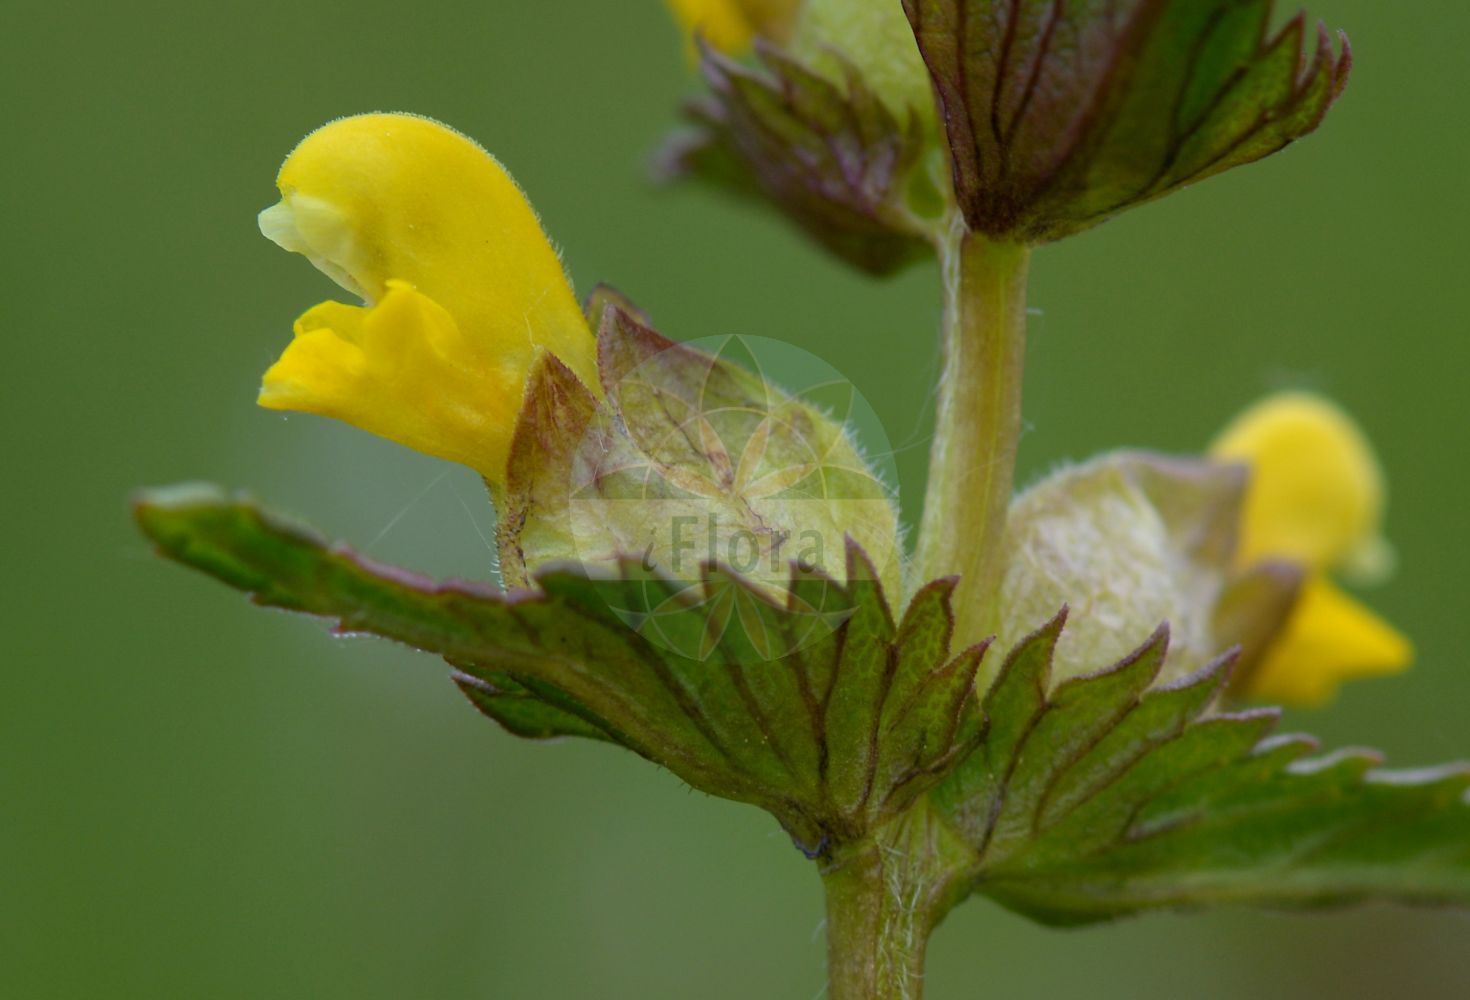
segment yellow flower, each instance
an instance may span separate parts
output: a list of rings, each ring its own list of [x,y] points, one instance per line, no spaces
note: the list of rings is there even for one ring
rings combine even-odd
[[[365,304],[324,303],[306,312],[295,324],[295,338],[263,378],[260,405],[333,417],[426,453],[473,467],[494,485],[504,480],[507,454],[529,373],[541,351],[550,350],[589,386],[596,386],[595,342],[561,265],[529,203],[501,165],[473,141],[434,121],[404,114],[372,114],[337,120],[312,133],[288,156],[277,178],[282,201],[259,214],[261,232],[287,250],[301,253]]]
[[[1236,419],[1212,446],[1213,457],[1246,463],[1252,472],[1243,513],[1240,560],[1247,565],[1270,559],[1298,565],[1307,576],[1285,627],[1247,681],[1248,695],[1298,705],[1318,705],[1330,699],[1343,681],[1400,672],[1410,664],[1414,652],[1408,639],[1336,585],[1328,575],[1335,570],[1361,580],[1386,574],[1392,552],[1379,534],[1385,503],[1383,476],[1370,444],[1355,423],[1332,402],[1307,393],[1285,393],[1263,400]]]
[[[801,5],[799,0],[665,0],[691,41],[696,37],[701,37],[716,50],[730,54],[740,54],[750,49],[756,36],[782,39],[789,30]]]

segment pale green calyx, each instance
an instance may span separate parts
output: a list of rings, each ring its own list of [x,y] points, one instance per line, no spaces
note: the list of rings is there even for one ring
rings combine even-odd
[[[1064,468],[1023,493],[1014,503],[1008,520],[1006,573],[1002,589],[1001,648],[1008,648],[1064,605],[1071,605],[1070,624],[1058,642],[1052,677],[1055,683],[1078,676],[1129,653],[1161,621],[1171,626],[1170,654],[1160,680],[1175,680],[1201,667],[1222,651],[1211,621],[1229,580],[1245,474],[1239,467],[1138,453],[1108,454],[1082,465]]]
[[[915,113],[924,123],[934,123],[936,112],[930,78],[901,5],[893,0],[806,0],[788,47],[791,54],[813,69],[842,84],[850,66],[860,73],[868,87],[896,114]]]
[[[845,426],[805,400],[790,395],[727,355],[741,356],[743,341],[728,342],[718,357],[660,337],[624,304],[606,308],[600,326],[599,357],[604,403],[557,365],[544,365],[532,379],[512,450],[499,537],[502,569],[509,583],[528,584],[538,568],[567,561],[602,570],[629,556],[638,557],[645,571],[688,584],[698,582],[711,564],[728,568],[782,602],[794,567],[846,580],[849,538],[863,550],[890,594],[902,592],[898,515],[890,486],[870,467]]]

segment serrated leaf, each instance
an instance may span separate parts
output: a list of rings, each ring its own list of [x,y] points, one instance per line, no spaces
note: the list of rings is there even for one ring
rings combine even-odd
[[[1062,775],[1096,750],[1105,737],[1141,703],[1141,696],[1162,670],[1168,636],[1167,629],[1161,629],[1144,647],[1107,672],[1065,681],[1049,696],[1046,706],[1033,720],[1028,734],[1017,750],[1014,763],[985,837],[984,850],[992,858],[1001,858],[1032,843],[1043,831],[1043,806],[1049,796],[1058,791]]]
[[[638,561],[621,561],[616,576],[596,577],[580,567],[546,568],[535,577],[533,590],[507,594],[472,584],[440,584],[380,566],[215,489],[151,493],[136,504],[137,521],[163,554],[249,593],[258,603],[335,619],[340,630],[374,634],[440,655],[455,668],[454,680],[475,706],[517,735],[539,738],[572,735],[615,741],[664,766],[698,789],[768,808],[809,854],[858,838],[911,804],[977,743],[980,729],[973,682],[981,651],[949,652],[949,587],[934,587],[895,625],[875,571],[859,548],[849,544],[846,584],[797,567],[783,603],[724,568],[708,565],[697,587],[646,571]]]
[[[869,89],[858,70],[834,53],[830,56],[845,68],[845,84],[838,84],[770,46],[759,47],[763,67],[751,70],[706,48],[701,63],[712,94],[687,108],[691,131],[670,141],[660,154],[656,171],[665,179],[695,177],[735,195],[769,201],[826,249],[871,274],[886,275],[928,255],[932,222],[919,217],[910,207],[912,193],[926,193],[938,217],[939,195],[922,170],[927,144],[917,115],[903,122]]]
[[[1300,14],[1274,37],[1268,35],[1273,4],[1264,0],[903,0],[935,86],[946,124],[960,206],[973,230],[1012,241],[1037,242],[1059,239],[1223,170],[1262,158],[1314,130],[1345,86],[1351,62],[1345,39],[1340,57],[1325,29],[1319,27],[1311,60],[1302,58],[1307,24]]]
[[[1234,656],[1222,658],[1189,678],[1161,687],[1151,686],[1167,654],[1165,631],[1107,672],[1066,681],[1048,695],[1048,669],[1061,619],[1019,644],[984,701],[985,733],[980,746],[931,793],[934,804],[974,853],[970,870],[974,890],[1045,923],[1086,923],[1146,910],[1234,903],[1276,906],[1321,906],[1367,898],[1470,904],[1470,767],[1403,773],[1381,771],[1378,755],[1358,750],[1308,760],[1316,745],[1305,737],[1267,738],[1278,716],[1273,710],[1221,715],[1215,708]]]
[[[942,811],[966,834],[977,848],[986,841],[1014,769],[1019,751],[1044,708],[1052,658],[1067,617],[1065,608],[1052,621],[1014,646],[984,698],[982,716],[984,721],[983,740],[977,750],[959,764],[951,776],[936,788],[934,796]]]
[[[538,697],[535,692],[506,677],[494,681],[455,671],[452,679],[473,706],[514,735],[528,739],[548,739],[571,736],[610,741],[610,736],[595,724]]]

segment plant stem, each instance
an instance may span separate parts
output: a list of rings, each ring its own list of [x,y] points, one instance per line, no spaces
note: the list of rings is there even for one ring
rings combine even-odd
[[[955,599],[956,642],[971,644],[994,632],[998,621],[997,599],[1003,572],[1004,525],[1014,483],[1014,470],[1021,427],[1021,403],[1026,324],[1026,287],[1030,250],[1022,245],[995,243],[976,233],[958,232],[941,254],[946,302],[944,359],[924,515],[919,536],[915,579],[919,584],[941,576],[957,575],[961,578]]]
[[[1025,291],[1030,250],[961,231],[950,240],[942,255],[946,302],[945,357],[926,503],[917,552],[918,583],[949,574],[961,577],[955,601],[956,640],[967,645],[986,637],[998,623],[997,599],[1003,571],[1004,524],[1011,497],[1020,429],[1026,319]],[[890,825],[835,851],[822,873],[827,903],[829,1000],[918,1000],[922,992],[924,958],[929,934],[960,897],[975,858],[922,799]]]
[[[827,908],[828,970],[828,1000],[919,1000],[922,993],[924,960],[930,934],[950,910],[968,894],[978,858],[924,797],[908,810],[862,840],[836,848],[822,869]]]
[[[827,912],[828,978],[827,1000],[920,1000],[926,944],[940,911],[921,878],[913,878],[914,871],[905,869],[905,859],[887,855],[883,846],[868,841],[834,861],[823,873]]]

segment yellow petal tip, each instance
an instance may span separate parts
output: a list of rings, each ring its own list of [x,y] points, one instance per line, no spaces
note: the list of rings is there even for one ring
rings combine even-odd
[[[1312,708],[1330,701],[1344,682],[1401,673],[1412,665],[1415,653],[1411,639],[1323,577],[1308,582],[1282,634],[1273,644],[1246,687],[1252,697]]]
[[[1385,488],[1380,464],[1365,434],[1345,411],[1324,397],[1304,392],[1286,392],[1269,397],[1243,412],[1220,436],[1210,450],[1212,457],[1247,464],[1252,472],[1243,518],[1242,559],[1249,562],[1272,558],[1292,560],[1317,571],[1340,568],[1358,559],[1360,569],[1385,571],[1392,561],[1382,558],[1390,552],[1385,546],[1375,554],[1370,546],[1378,536],[1385,503]]]

